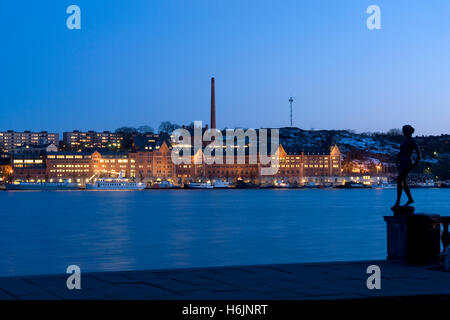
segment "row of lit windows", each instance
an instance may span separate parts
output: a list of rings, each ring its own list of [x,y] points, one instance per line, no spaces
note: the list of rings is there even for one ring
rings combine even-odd
[[[73,165],[67,164],[69,165],[63,165],[57,164],[56,167],[64,167],[62,168],[66,167],[70,168],[71,167],[83,167],[88,168],[91,166],[89,165]]]
[[[103,163],[115,163],[116,160],[114,159],[100,159],[100,162]],[[117,162],[120,163],[128,163],[128,159],[117,159]],[[134,159],[130,159],[130,162],[133,163],[136,161]]]
[[[304,167],[306,168],[310,167],[308,168],[324,168],[322,167],[328,168],[328,165],[316,165],[318,164],[312,165],[306,165],[305,163]]]
[[[45,138],[47,137],[52,138],[56,138],[56,135],[54,134],[47,134],[29,133],[19,133],[15,132],[17,133],[0,133],[0,138],[2,135],[5,139],[8,138],[27,138],[25,137],[32,138]]]
[[[56,155],[58,156],[52,155],[48,155],[47,158],[50,159],[83,159],[90,159],[91,157],[92,156],[75,155]]]
[[[64,164],[88,164],[91,162],[88,160],[53,160],[47,160],[47,162],[49,165]]]
[[[56,173],[63,172],[89,172],[89,170],[87,169],[71,169],[73,170],[67,169],[59,169],[55,170],[50,170],[50,172],[58,172]]]
[[[23,160],[19,159],[14,159],[13,163],[16,164],[23,164],[21,163],[30,164],[42,164],[43,162],[43,160],[41,159],[27,159]]]
[[[217,170],[217,172],[214,170],[210,171],[208,171],[208,174],[227,174],[231,173],[229,174],[235,174],[233,173],[239,174],[239,170],[235,170],[237,171],[235,173],[232,169],[231,171],[225,170],[219,171],[221,170]],[[242,170],[241,169],[240,174],[247,174],[249,173],[248,170]]]

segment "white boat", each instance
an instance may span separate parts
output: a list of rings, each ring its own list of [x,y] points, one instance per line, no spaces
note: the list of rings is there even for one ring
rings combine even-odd
[[[282,180],[278,180],[274,181],[273,187],[278,188],[289,188],[291,187],[289,183]]]
[[[229,182],[220,180],[214,180],[213,183],[213,187],[216,188],[229,188],[230,186]]]
[[[67,179],[62,182],[21,182],[5,183],[6,190],[76,190],[80,188],[80,186],[78,183],[70,182]]]
[[[334,188],[354,189],[370,188],[373,186],[351,181],[348,181],[343,184],[339,185],[336,185]]]
[[[395,189],[397,188],[397,184],[393,183],[382,183],[380,184],[376,184],[372,186],[376,189]]]
[[[153,184],[152,187],[154,189],[168,189],[175,188],[175,187],[170,181],[164,180],[163,181],[159,181]]]
[[[427,180],[424,182],[420,182],[412,186],[412,187],[419,188],[432,188],[436,187],[434,180]]]
[[[187,185],[187,188],[196,189],[212,189],[215,187],[208,182],[192,182]]]
[[[355,182],[347,182],[345,185],[346,188],[357,188],[355,189],[365,188],[365,185],[363,183]]]
[[[145,183],[141,183],[130,181],[127,179],[122,177],[122,173],[121,172],[118,178],[105,178],[97,179],[92,183],[86,183],[86,189],[91,190],[141,190],[145,189],[146,185]]]

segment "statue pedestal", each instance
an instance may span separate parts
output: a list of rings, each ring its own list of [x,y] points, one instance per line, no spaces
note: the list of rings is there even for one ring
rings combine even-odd
[[[408,217],[415,213],[415,207],[409,206],[398,206],[390,208],[394,212],[394,216],[385,216],[384,219],[387,225],[387,242],[388,260],[397,260],[406,261],[406,257],[407,251],[406,252],[407,234],[407,225]]]
[[[440,215],[418,214],[412,214],[414,207],[399,207],[399,210],[394,211],[394,216],[384,216],[387,226],[387,242],[388,260],[397,260],[404,261],[410,264],[425,265],[430,265],[439,264],[440,252]]]
[[[415,210],[415,207],[411,206],[398,206],[396,207],[392,207],[391,209],[393,212],[395,217],[406,217],[411,215],[414,214]]]
[[[402,217],[394,216],[385,216],[384,219],[386,223],[387,227],[387,254],[388,252],[387,260],[395,260],[406,261],[406,253],[407,231],[407,216]]]
[[[439,265],[440,259],[440,245],[441,241],[440,236],[441,226],[440,219],[440,215],[426,214],[415,214],[407,217],[407,263],[419,265]]]

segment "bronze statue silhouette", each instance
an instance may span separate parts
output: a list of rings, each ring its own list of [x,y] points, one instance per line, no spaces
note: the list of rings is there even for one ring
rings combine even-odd
[[[410,189],[407,183],[407,177],[411,170],[416,167],[421,158],[421,152],[419,147],[417,143],[412,136],[415,130],[412,126],[408,125],[404,125],[402,129],[405,139],[401,145],[400,150],[397,156],[396,163],[399,172],[397,180],[397,198],[395,203],[392,209],[399,207],[401,199],[402,192],[404,189],[406,196],[407,194],[408,200],[404,206],[408,206],[414,202],[411,194]],[[414,163],[412,159],[412,154],[416,151],[416,158]]]

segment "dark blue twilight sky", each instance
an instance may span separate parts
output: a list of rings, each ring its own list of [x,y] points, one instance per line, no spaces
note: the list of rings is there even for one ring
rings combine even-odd
[[[228,0],[103,0],[39,1],[1,0],[0,5],[0,130],[47,130],[61,132],[75,129],[113,130],[120,126],[150,125],[156,128],[164,120],[187,124],[195,120],[209,121],[209,83],[211,75],[216,77],[217,127],[279,127],[289,125],[289,95],[294,96],[294,125],[306,129],[354,129],[358,131],[383,131],[409,123],[417,127],[417,134],[434,134],[449,133],[450,107],[450,1],[380,1]],[[82,30],[66,29],[66,9],[71,3],[81,7]],[[371,3],[381,6],[381,30],[368,30],[366,26],[366,9]]]

